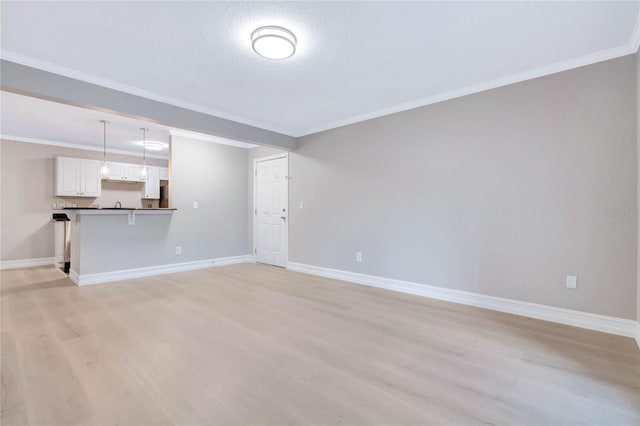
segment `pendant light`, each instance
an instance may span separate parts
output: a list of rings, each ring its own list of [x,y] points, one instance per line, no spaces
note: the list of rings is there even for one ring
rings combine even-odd
[[[103,161],[101,169],[101,176],[104,177],[108,177],[109,175],[109,166],[106,160],[106,129],[108,121],[104,120],[100,120],[101,123],[103,123]]]
[[[143,133],[143,162],[141,172],[141,179],[143,180],[147,180],[148,173],[148,169],[146,163],[146,132],[149,130],[146,128],[141,128],[141,129]]]

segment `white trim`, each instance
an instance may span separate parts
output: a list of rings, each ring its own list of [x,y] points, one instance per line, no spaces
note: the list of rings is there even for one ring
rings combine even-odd
[[[57,261],[55,255],[54,257],[36,258],[23,259],[13,260],[8,260],[0,261],[0,270],[10,269],[25,268],[38,266],[49,265],[57,265]]]
[[[268,124],[258,122],[194,104],[175,98],[167,96],[64,67],[4,49],[0,49],[0,57],[5,60],[97,85],[198,112],[298,138],[307,135],[347,125],[452,99],[564,71],[636,53],[640,44],[640,15],[627,44],[553,64],[487,81],[442,93],[353,116],[301,130],[278,128]]]
[[[288,263],[289,256],[289,222],[290,214],[289,191],[289,156],[288,152],[285,152],[277,154],[253,159],[253,198],[252,213],[253,233],[253,243],[254,263],[256,262],[255,258],[257,254],[257,224],[256,220],[257,198],[257,164],[260,162],[273,160],[283,158],[287,160],[287,191],[286,195],[287,201],[286,230],[285,267]]]
[[[202,260],[182,263],[170,264],[139,268],[106,272],[80,275],[77,271],[73,270],[70,271],[69,277],[75,284],[79,286],[109,282],[142,277],[152,276],[211,267],[251,262],[252,256],[244,255],[240,256],[236,256]]]
[[[293,137],[300,137],[364,121],[425,106],[452,99],[465,96],[508,85],[545,76],[620,57],[635,53],[639,49],[630,43],[629,44],[557,63],[510,75],[441,93],[389,107],[376,110],[366,113],[327,123],[302,131],[293,133]]]
[[[6,49],[0,49],[0,58],[9,61],[66,77],[89,83],[171,105],[206,114],[247,125],[283,134],[288,134],[285,130],[273,126],[268,124],[251,120],[199,105],[188,102],[180,99],[146,90],[140,88],[72,69],[25,55]]]
[[[637,52],[640,46],[640,13],[639,13],[633,30],[632,33],[629,44],[634,52]]]
[[[534,318],[629,337],[636,336],[638,324],[636,321],[538,304],[462,291],[363,274],[298,263],[290,262],[287,269],[319,276],[336,279],[379,288],[467,305]]]
[[[69,274],[69,278],[71,281],[77,285],[81,285],[79,283],[79,274],[74,269],[70,269]]]
[[[636,325],[636,329],[635,340],[639,349],[640,349],[640,317],[639,320]]]
[[[16,136],[12,135],[0,134],[0,140],[14,141],[19,142],[54,146],[77,149],[89,151],[96,151],[102,153],[103,151],[103,147],[92,146],[80,144],[57,141],[52,140],[35,138]],[[140,157],[140,152],[113,149],[109,149],[107,154],[119,154]],[[153,158],[157,159],[168,160],[168,155],[164,156],[153,154],[147,154],[146,158]]]
[[[215,143],[219,144],[232,146],[249,149],[254,148],[260,146],[258,145],[249,143],[216,136],[191,131],[187,131],[182,129],[171,128],[169,132],[171,136],[179,137]]]
[[[256,170],[255,165],[259,162],[272,160],[282,158],[286,158],[288,162],[288,152],[283,152],[281,153],[263,157],[255,158],[254,161],[254,171]]]

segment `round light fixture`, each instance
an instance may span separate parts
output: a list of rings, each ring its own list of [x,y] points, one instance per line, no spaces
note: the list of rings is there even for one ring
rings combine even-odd
[[[162,150],[165,146],[165,144],[158,142],[149,141],[149,142],[144,143],[145,148],[148,150],[154,151],[158,151]]]
[[[296,50],[297,40],[294,34],[285,28],[277,26],[265,26],[255,29],[251,35],[253,50],[260,56],[270,59],[285,59],[293,55]]]
[[[159,151],[164,149],[168,147],[169,146],[165,143],[157,141],[140,141],[135,143],[138,145],[143,146],[144,146],[146,150],[155,151]]]

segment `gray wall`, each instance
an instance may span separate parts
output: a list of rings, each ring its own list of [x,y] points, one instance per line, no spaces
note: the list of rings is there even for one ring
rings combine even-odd
[[[170,260],[175,254],[175,248],[171,248],[171,242],[168,235],[176,217],[180,214],[174,211],[173,215],[136,215],[135,225],[128,225],[128,219],[126,215],[81,215],[79,221],[72,220],[71,234],[72,238],[71,269],[80,275],[108,272],[154,266],[171,263],[181,263],[182,259]],[[75,247],[81,247],[81,250],[74,250]]]
[[[253,223],[254,216],[253,211],[254,207],[253,204],[254,170],[254,159],[264,157],[281,154],[286,151],[273,148],[260,146],[248,150],[247,170],[248,184],[248,192],[247,194],[248,208],[247,212],[248,216],[248,228],[247,249],[247,253],[254,253],[253,238]]]
[[[636,264],[637,220],[627,213],[637,207],[636,104],[636,59],[633,55],[304,137],[298,150],[291,154],[290,207],[304,200],[305,210],[290,210],[290,261],[357,272],[631,319],[636,317]],[[565,276],[578,275],[578,290],[565,289]],[[355,263],[355,252],[363,252],[363,263]]]
[[[248,232],[247,213],[248,206],[247,193],[248,183],[247,160],[247,149],[181,138],[173,137],[171,145],[171,205],[179,210],[174,214],[168,236],[170,243],[168,260],[156,264],[182,262],[247,254],[247,236]],[[175,246],[181,246],[183,255],[175,256]],[[193,201],[198,201],[199,209],[193,209]]]
[[[102,153],[94,151],[12,141],[2,140],[0,144],[0,184],[2,213],[0,220],[0,260],[11,260],[54,257],[54,227],[51,221],[52,213],[51,204],[60,202],[73,203],[84,206],[94,203],[110,206],[118,200],[125,205],[142,207],[140,196],[141,184],[126,184],[104,183],[102,196],[98,198],[61,198],[54,195],[55,156],[63,156],[96,159],[102,159]],[[112,161],[138,163],[142,160],[138,157],[114,154],[109,154],[108,159]],[[167,166],[167,160],[148,159],[149,165]]]

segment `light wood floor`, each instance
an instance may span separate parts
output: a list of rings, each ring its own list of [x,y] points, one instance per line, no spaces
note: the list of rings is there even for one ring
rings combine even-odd
[[[52,267],[2,271],[2,369],[2,425],[260,425],[409,424],[640,425],[640,352],[631,339],[306,275],[264,265],[244,264],[77,288]]]

